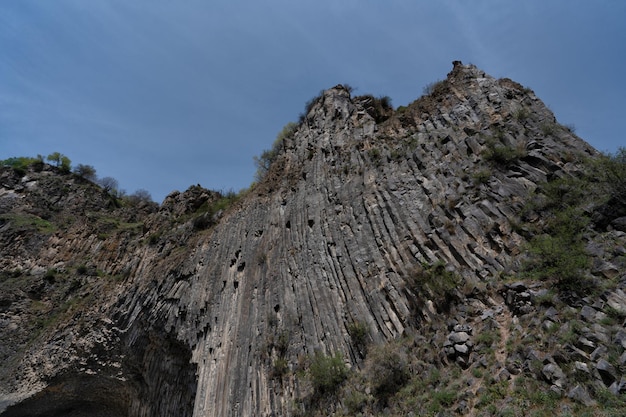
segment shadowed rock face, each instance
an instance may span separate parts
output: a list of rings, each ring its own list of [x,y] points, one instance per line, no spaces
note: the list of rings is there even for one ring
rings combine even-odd
[[[510,226],[539,182],[578,171],[570,155],[595,155],[595,150],[555,122],[554,116],[532,92],[511,81],[492,78],[475,67],[456,64],[446,80],[435,87],[433,92],[378,123],[342,85],[329,89],[316,99],[294,136],[287,138],[265,179],[228,211],[214,214],[216,224],[206,231],[193,230],[193,212],[220,196],[198,187],[168,197],[158,212],[143,215],[137,232],[96,238],[89,222],[41,237],[31,246],[5,242],[2,251],[14,251],[2,266],[6,271],[54,265],[68,268],[88,257],[98,269],[121,278],[107,284],[93,277],[83,279],[78,294],[92,302],[65,311],[62,317],[33,341],[18,339],[1,376],[0,397],[8,407],[2,416],[83,416],[239,416],[292,415],[295,402],[307,395],[308,388],[295,373],[303,359],[317,351],[340,354],[353,366],[359,366],[363,354],[348,335],[351,324],[364,323],[370,343],[377,344],[445,322],[445,302],[416,291],[410,284],[416,266],[442,263],[462,279],[457,285],[468,288],[518,266],[524,238]],[[271,367],[278,358],[284,359],[291,372],[283,379],[272,378]],[[26,192],[5,185],[3,199],[15,198],[11,211],[20,205]],[[17,304],[1,304],[6,317],[16,312]],[[451,334],[450,347],[466,345],[451,339],[468,333],[461,330]]]

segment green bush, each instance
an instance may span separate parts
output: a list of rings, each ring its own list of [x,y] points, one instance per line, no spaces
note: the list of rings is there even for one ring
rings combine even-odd
[[[287,359],[282,357],[278,357],[273,363],[271,373],[272,378],[282,380],[283,377],[287,375],[289,371],[289,367]]]
[[[489,138],[486,142],[487,149],[483,153],[485,159],[495,164],[507,167],[527,155],[525,149],[502,145],[502,143],[493,138]]]
[[[312,384],[316,393],[323,396],[334,393],[337,389],[348,377],[348,369],[344,362],[342,355],[338,353],[328,356],[318,351],[314,356],[309,370]]]
[[[71,169],[71,160],[66,156],[58,152],[55,152],[47,156],[47,160],[54,163],[61,171],[65,173],[69,173]]]
[[[529,249],[532,259],[527,267],[536,278],[547,280],[555,280],[558,286],[562,290],[572,291],[581,294],[591,289],[591,283],[584,276],[584,272],[588,267],[590,262],[582,236],[589,220],[580,210],[573,207],[569,207],[553,214],[546,223],[543,234],[533,237],[529,244]]]
[[[272,164],[276,159],[285,140],[293,137],[298,129],[298,124],[293,122],[288,122],[279,133],[274,141],[271,149],[263,151],[260,156],[254,156],[254,161],[257,169],[254,180],[259,183],[267,174]]]
[[[355,348],[364,353],[368,335],[368,329],[366,324],[362,322],[357,321],[349,324],[347,329],[350,336],[353,344]]]
[[[9,158],[5,160],[0,161],[0,166],[4,166],[12,168],[18,175],[25,175],[30,166],[37,171],[41,171],[43,167],[43,158],[40,154],[36,158],[28,157],[15,157]]]
[[[461,279],[455,272],[447,270],[444,262],[438,261],[431,265],[426,264],[416,265],[409,274],[407,283],[411,291],[416,294],[431,299],[439,308],[445,308],[453,295],[454,291],[460,283]]]
[[[480,184],[486,184],[492,176],[493,175],[490,169],[484,169],[476,172],[472,175],[472,177],[475,183]]]
[[[350,415],[356,415],[361,412],[367,404],[368,400],[368,396],[361,392],[353,391],[345,398],[344,403],[345,406]]]
[[[445,407],[449,407],[455,402],[457,397],[457,392],[450,390],[445,389],[441,390],[434,391],[432,395],[433,402],[439,406]]]
[[[396,393],[409,381],[410,377],[407,354],[401,346],[397,343],[378,346],[372,349],[368,355],[365,373],[369,384],[372,388],[374,395],[382,404],[386,404],[389,398]]]
[[[626,206],[626,148],[622,147],[614,154],[610,154],[601,159],[599,169],[603,176],[602,178],[607,195],[607,200],[616,204],[623,210]]]

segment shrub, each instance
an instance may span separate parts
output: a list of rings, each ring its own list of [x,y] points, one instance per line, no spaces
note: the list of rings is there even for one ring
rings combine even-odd
[[[197,230],[204,230],[216,224],[223,212],[233,205],[241,196],[232,191],[229,191],[225,193],[220,193],[217,199],[204,202],[195,212],[196,216],[193,221],[193,227]]]
[[[553,134],[555,132],[556,128],[555,124],[553,123],[545,122],[541,124],[541,130],[544,135],[545,136],[549,136]]]
[[[305,103],[305,108],[304,112],[299,115],[299,123],[303,123],[305,121],[308,114],[318,102],[322,99],[324,91],[323,89],[318,95],[312,98]],[[344,84],[344,89],[345,87],[350,94],[352,92],[351,87],[346,87]]]
[[[207,229],[216,223],[215,222],[213,218],[213,216],[209,213],[203,213],[194,218],[193,222],[193,226],[194,230],[203,230]]]
[[[339,353],[329,356],[317,351],[313,359],[309,370],[312,384],[315,390],[318,395],[326,395],[334,393],[341,384],[347,379],[348,373],[348,369],[344,362],[342,355]]]
[[[95,181],[97,177],[96,176],[96,171],[94,167],[90,165],[79,164],[74,168],[73,172],[80,177],[90,181]]]
[[[388,399],[402,388],[408,381],[410,377],[407,354],[398,343],[378,346],[372,349],[368,356],[366,367],[366,376],[375,396],[381,403],[386,404]]]
[[[601,159],[599,170],[605,175],[602,179],[604,182],[609,201],[619,205],[622,209],[626,208],[626,148],[622,147],[614,154],[610,154]]]
[[[456,401],[457,395],[455,391],[444,389],[442,390],[438,390],[432,393],[434,403],[440,406],[449,407]]]
[[[416,294],[431,299],[439,307],[446,307],[452,296],[454,290],[460,283],[460,277],[454,272],[448,271],[441,260],[431,265],[424,264],[416,265],[410,273],[408,279],[409,289]]]
[[[352,341],[354,347],[363,353],[365,348],[368,334],[368,329],[366,324],[362,322],[356,322],[349,324],[347,329]]]
[[[521,122],[529,118],[530,116],[530,112],[528,109],[521,107],[523,108],[518,109],[514,114],[514,116],[516,120]]]
[[[532,257],[528,268],[538,279],[554,279],[561,290],[571,291],[581,294],[589,290],[591,284],[584,276],[584,271],[589,265],[589,257],[585,251],[585,246],[582,235],[589,221],[577,208],[569,207],[554,214],[549,218],[545,227],[546,233],[535,237],[530,241],[529,248]]]
[[[363,107],[370,116],[378,123],[383,122],[391,116],[393,112],[393,108],[391,98],[387,96],[374,97],[372,94],[357,96],[354,100],[360,102]]]
[[[472,176],[472,177],[475,183],[480,184],[486,184],[489,180],[491,178],[492,174],[491,170],[485,169],[475,172]]]
[[[345,398],[344,402],[345,408],[346,406],[348,412],[352,415],[356,415],[360,413],[364,409],[367,404],[368,400],[368,396],[361,392],[357,391],[353,391]]]
[[[526,151],[523,149],[504,145],[493,138],[486,140],[487,150],[483,154],[486,160],[490,161],[498,165],[507,166],[520,159],[526,156]]]
[[[355,89],[354,87],[347,83],[343,83],[342,85],[345,90],[350,94],[355,91]]]
[[[260,182],[266,175],[279,153],[284,141],[294,136],[298,128],[298,124],[289,121],[278,134],[274,141],[271,149],[263,151],[260,156],[254,156],[254,160],[257,170],[254,179],[256,182]]]
[[[487,347],[489,347],[500,340],[500,333],[496,330],[486,330],[481,332],[477,335],[475,339],[476,343],[483,344]]]
[[[25,175],[29,167],[33,167],[35,170],[40,171],[43,167],[43,158],[40,154],[36,158],[26,157],[15,157],[9,158],[5,160],[0,161],[0,166],[4,166],[12,168],[18,175]]]
[[[62,172],[69,173],[71,169],[71,160],[66,156],[58,152],[55,152],[47,156],[47,160],[55,163],[55,164]]]
[[[148,203],[152,202],[153,201],[150,192],[144,189],[139,189],[134,192],[128,196],[128,200],[131,205],[136,205],[143,202]]]
[[[544,198],[543,204],[538,208],[545,210],[561,210],[577,206],[589,196],[589,181],[584,179],[570,178],[559,178],[544,184],[541,188]]]
[[[443,92],[447,86],[447,81],[445,80],[440,80],[430,83],[423,87],[423,92],[422,90],[423,95],[427,96],[430,95],[438,95],[438,94]]]
[[[289,367],[287,359],[282,357],[278,357],[273,363],[271,373],[272,378],[282,380],[283,377],[286,376],[289,371]]]
[[[117,188],[119,187],[119,183],[118,182],[115,178],[109,176],[101,178],[102,179],[98,180],[98,184],[102,187],[103,191],[107,193],[112,193],[116,192]]]

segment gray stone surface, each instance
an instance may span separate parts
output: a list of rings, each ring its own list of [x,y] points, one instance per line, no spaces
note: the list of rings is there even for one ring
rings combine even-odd
[[[81,197],[84,189],[46,200],[47,187],[23,203],[24,186],[7,174],[1,181],[0,206],[12,210],[64,204],[74,208],[66,215],[80,219],[70,227],[26,241],[2,232],[1,271],[24,270],[42,278],[51,267],[73,271],[87,258],[96,275],[76,275],[86,302],[47,330],[21,357],[13,353],[26,346],[27,331],[17,336],[5,329],[21,330],[19,318],[32,297],[40,297],[52,283],[1,296],[2,319],[9,324],[0,329],[4,363],[0,401],[54,415],[58,410],[36,408],[81,396],[100,402],[99,392],[115,393],[112,405],[134,417],[177,416],[293,415],[292,405],[310,393],[295,373],[277,383],[268,372],[279,351],[291,370],[314,352],[340,353],[354,369],[362,365],[362,351],[352,343],[348,328],[357,321],[367,327],[368,343],[379,344],[412,334],[433,337],[423,341],[446,361],[468,367],[474,359],[472,339],[480,334],[471,327],[485,313],[461,302],[449,313],[433,283],[414,279],[416,266],[442,264],[459,276],[459,287],[443,295],[463,300],[462,290],[493,282],[520,267],[529,233],[515,228],[527,197],[535,195],[540,182],[578,172],[571,155],[595,156],[593,148],[559,126],[550,110],[531,92],[509,80],[496,80],[474,67],[457,64],[448,76],[445,96],[425,98],[381,123],[341,85],[325,91],[315,100],[292,137],[286,138],[266,177],[229,209],[201,213],[222,196],[198,186],[171,194],[158,209],[142,215],[127,209],[116,226],[98,220],[93,214],[111,200],[97,193]],[[515,348],[520,359],[505,366],[506,349],[498,345],[499,364],[493,375],[515,374],[539,365],[537,373],[577,402],[594,404],[583,386],[568,387],[565,374],[541,349],[539,333]],[[535,304],[537,289],[522,281],[502,286],[502,300],[482,300],[494,312],[481,320],[480,326],[499,332],[499,311],[518,327],[540,332],[542,319]],[[604,339],[596,328],[596,342],[578,333],[576,347],[563,347],[565,356],[584,362]],[[503,166],[488,161],[489,138],[525,154]],[[616,290],[607,297],[606,304],[619,311],[626,308],[624,293]],[[598,360],[595,370],[622,383],[616,370]],[[555,134],[545,135],[540,126],[553,123]],[[527,121],[515,116],[521,108],[529,113]],[[488,177],[483,182],[472,175],[480,171]],[[274,341],[288,335],[280,349]],[[78,180],[65,178],[68,189]]]

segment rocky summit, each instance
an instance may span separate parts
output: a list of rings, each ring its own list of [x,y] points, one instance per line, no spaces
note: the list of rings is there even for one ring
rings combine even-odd
[[[287,126],[265,157],[258,181],[240,194],[223,194],[196,186],[169,195],[161,205],[122,198],[77,175],[40,162],[24,168],[0,168],[0,416],[198,416],[418,416],[623,415],[626,411],[626,154],[602,155],[573,133],[573,128],[561,125],[533,91],[511,80],[493,78],[474,66],[455,62],[446,79],[430,85],[420,99],[394,110],[386,97],[352,96],[349,86],[331,87],[309,102],[299,122]]]

